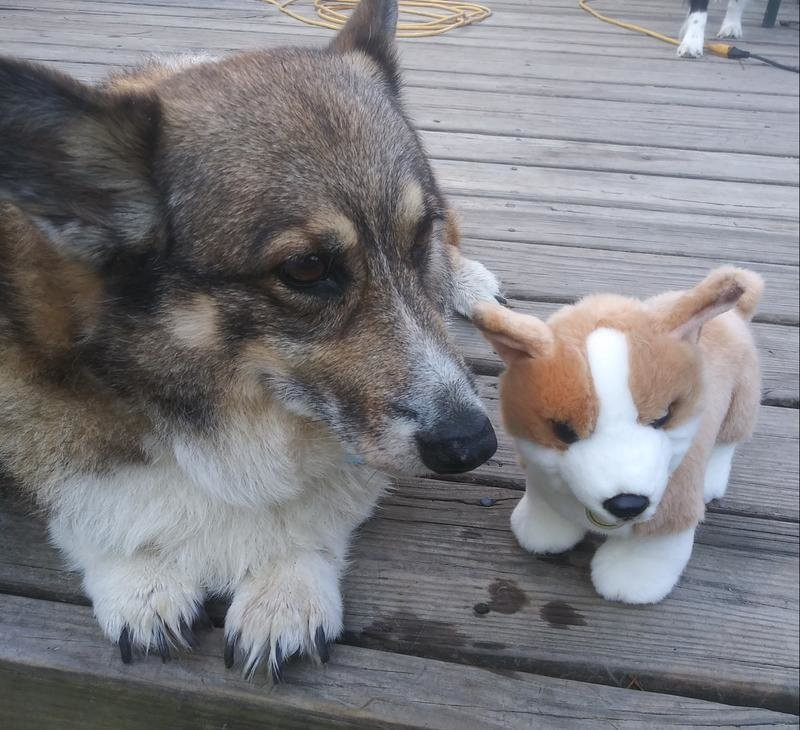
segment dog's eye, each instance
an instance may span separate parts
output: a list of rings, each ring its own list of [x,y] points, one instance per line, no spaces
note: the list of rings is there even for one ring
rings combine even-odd
[[[671,407],[663,415],[649,423],[650,426],[654,428],[659,429],[663,428],[669,420],[671,415]]]
[[[308,288],[327,278],[329,262],[321,256],[314,254],[309,254],[288,259],[281,267],[280,272],[281,278],[289,285],[296,288]]]
[[[566,444],[572,444],[579,440],[579,437],[569,423],[561,421],[552,421],[553,434],[561,441]]]

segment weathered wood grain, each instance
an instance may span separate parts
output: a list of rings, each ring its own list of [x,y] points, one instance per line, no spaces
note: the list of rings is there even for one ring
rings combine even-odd
[[[502,488],[405,479],[358,534],[351,568],[345,582],[347,642],[373,648],[622,686],[633,681],[649,691],[669,691],[707,699],[793,711],[797,705],[798,608],[796,547],[798,524],[740,516],[712,515],[700,529],[693,558],[682,581],[667,601],[656,606],[633,607],[605,602],[595,595],[588,578],[589,543],[560,557],[534,558],[515,545],[507,520],[519,494]],[[5,529],[0,532],[0,591],[48,597],[49,581],[61,562],[46,542],[41,525],[4,507]],[[77,575],[61,570],[63,577],[53,583],[58,598],[84,603]],[[8,535],[24,540],[24,548],[14,548]],[[489,605],[488,613],[473,610],[480,602]],[[488,508],[481,504],[485,496],[493,500]]]
[[[739,216],[723,217],[675,210],[663,211],[643,210],[605,205],[586,205],[553,201],[479,197],[460,193],[451,196],[451,203],[459,214],[463,234],[468,237],[494,242],[501,247],[506,240],[581,248],[681,255],[708,259],[710,267],[717,261],[732,260],[796,265],[798,257],[798,235],[796,221],[758,218]]]
[[[148,727],[194,730],[198,728],[432,728],[463,730],[496,728],[611,727],[671,726],[676,727],[790,726],[792,716],[755,708],[741,708],[657,694],[590,685],[509,671],[501,673],[360,648],[339,646],[324,669],[297,662],[287,668],[284,683],[270,690],[259,680],[249,684],[222,666],[222,632],[218,629],[201,635],[198,650],[164,666],[154,657],[124,667],[119,661],[116,650],[101,636],[88,608],[0,595],[0,696],[0,725],[17,730],[41,730],[46,727],[80,730],[113,728],[119,730]]]
[[[425,129],[421,135],[428,152],[433,158],[477,162],[486,162],[577,170],[614,172],[639,175],[674,177],[731,182],[797,186],[800,174],[796,159],[740,153],[675,150],[658,147],[588,143],[533,137],[503,137],[484,134],[467,134]],[[732,196],[721,196],[729,205]]]

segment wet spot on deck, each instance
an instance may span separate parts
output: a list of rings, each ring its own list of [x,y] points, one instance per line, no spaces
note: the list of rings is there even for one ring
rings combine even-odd
[[[460,537],[464,539],[473,540],[481,539],[482,535],[478,530],[470,528],[464,528],[459,532]]]
[[[483,641],[473,641],[473,647],[483,650],[488,651],[501,651],[506,649],[507,645],[499,642]]]
[[[360,633],[360,637],[366,645],[375,647],[389,645],[398,643],[410,648],[420,645],[447,647],[451,648],[464,646],[468,640],[455,627],[446,622],[422,618],[409,611],[398,611],[390,616],[380,618],[363,628]]]
[[[520,610],[528,601],[526,594],[518,587],[514,581],[502,579],[497,579],[489,586],[488,591],[491,599],[487,604],[490,610],[496,612],[504,614],[513,614]]]
[[[551,627],[561,629],[566,629],[571,626],[585,626],[586,622],[582,614],[569,604],[563,601],[552,601],[545,604],[540,610],[540,615]]]

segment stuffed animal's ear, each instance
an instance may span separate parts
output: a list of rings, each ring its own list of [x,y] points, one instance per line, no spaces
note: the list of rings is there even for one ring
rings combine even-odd
[[[706,279],[692,289],[682,293],[677,299],[673,299],[661,314],[662,327],[673,336],[692,342],[697,342],[703,325],[715,317],[735,307],[739,308],[743,316],[749,319],[755,309],[763,287],[762,278],[753,272],[732,267],[722,267],[711,272]]]
[[[143,94],[126,94],[96,89],[43,66],[0,57],[0,198],[13,202],[46,231],[54,245],[71,249],[73,253],[95,260],[123,248],[139,248],[151,242],[160,226],[158,195],[152,180],[153,157],[158,133],[160,107],[156,97]]]
[[[393,93],[398,94],[400,87],[399,73],[396,52],[395,37],[398,13],[397,0],[361,0],[342,29],[331,43],[331,49],[336,52],[343,53],[358,51],[362,52],[375,61],[383,73]]]
[[[547,324],[534,316],[520,314],[492,302],[480,302],[474,309],[472,322],[482,333],[504,361],[509,364],[517,360],[545,355],[551,348],[554,342],[552,332]]]

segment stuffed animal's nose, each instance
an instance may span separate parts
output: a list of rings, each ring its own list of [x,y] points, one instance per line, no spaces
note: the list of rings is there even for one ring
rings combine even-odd
[[[604,501],[603,506],[609,513],[621,519],[629,520],[639,515],[646,510],[650,503],[648,497],[640,495],[630,494],[620,494]]]
[[[465,472],[474,469],[492,456],[497,448],[497,440],[491,424],[485,414],[476,409],[450,414],[428,431],[417,433],[416,438],[421,458],[427,468],[437,473],[448,474]]]

